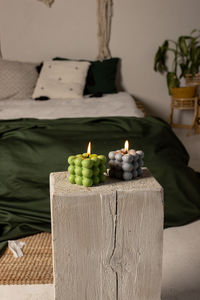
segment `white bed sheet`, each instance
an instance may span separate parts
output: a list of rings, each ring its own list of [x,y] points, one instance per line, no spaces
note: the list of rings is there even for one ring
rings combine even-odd
[[[101,97],[95,98],[85,97],[81,99],[52,99],[45,101],[36,101],[31,99],[19,100],[5,99],[7,100],[0,100],[0,119],[32,118],[43,119],[69,118],[84,117],[124,116],[145,117],[141,110],[138,109],[134,100],[131,95],[126,92],[120,92],[115,94],[108,94]]]

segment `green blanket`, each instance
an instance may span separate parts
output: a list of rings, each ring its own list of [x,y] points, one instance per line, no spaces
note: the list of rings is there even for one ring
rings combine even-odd
[[[107,118],[86,118],[47,120],[23,119],[0,121],[0,234],[0,250],[2,250],[9,239],[14,239],[42,231],[50,231],[49,179],[49,173],[59,171],[65,171],[67,167],[67,157],[72,154],[85,153],[88,141],[92,141],[92,152],[107,155],[109,151],[118,149],[123,146],[125,139],[129,140],[131,148],[144,150],[145,155],[144,162],[154,176],[164,188],[165,227],[182,225],[200,218],[200,179],[195,171],[187,166],[189,157],[185,149],[168,125],[164,121],[151,117],[144,118],[122,117],[111,117]]]

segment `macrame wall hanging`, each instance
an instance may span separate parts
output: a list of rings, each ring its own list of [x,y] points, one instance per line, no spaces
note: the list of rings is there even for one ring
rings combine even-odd
[[[47,6],[51,7],[51,6],[54,2],[54,0],[38,0],[40,1],[47,5]]]
[[[97,28],[98,48],[98,54],[97,59],[101,60],[110,58],[111,57],[111,53],[109,47],[110,37],[111,33],[111,29],[112,9],[113,1],[111,0],[97,0]]]
[[[0,58],[2,58],[1,43],[1,38],[0,41]]]

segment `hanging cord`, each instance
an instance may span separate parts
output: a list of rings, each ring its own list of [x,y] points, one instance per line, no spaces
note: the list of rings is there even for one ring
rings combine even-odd
[[[50,7],[51,7],[51,6],[54,2],[54,0],[38,0],[42,2]]]
[[[1,38],[0,41],[0,60],[2,57],[1,44]]]
[[[103,61],[101,60],[107,59],[111,57],[111,53],[109,48],[109,44],[111,32],[111,28],[112,10],[112,0],[97,0],[97,22],[98,30],[97,34],[98,42],[98,54],[97,59]]]

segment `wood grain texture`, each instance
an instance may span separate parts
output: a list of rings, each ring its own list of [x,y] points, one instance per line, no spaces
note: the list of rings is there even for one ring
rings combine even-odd
[[[124,184],[117,183],[116,189],[108,185],[104,194],[102,187],[100,192],[87,192],[81,193],[77,185],[77,192],[60,189],[55,185],[59,185],[58,174],[53,173],[50,180],[52,221],[55,295],[55,300],[77,300],[81,299],[88,300],[130,300],[134,299],[141,300],[155,300],[160,299],[161,285],[162,240],[163,228],[163,214],[162,189],[159,185],[150,191],[149,186],[143,189],[130,189],[130,183],[126,183],[129,189],[126,189]],[[152,183],[156,180],[152,176]]]
[[[125,191],[118,192],[117,206],[118,215],[116,241],[117,239],[116,254],[120,268],[119,276],[118,277],[119,295],[118,299],[144,299],[153,300],[160,299],[161,283],[162,255],[163,223],[163,216],[162,191]]]

